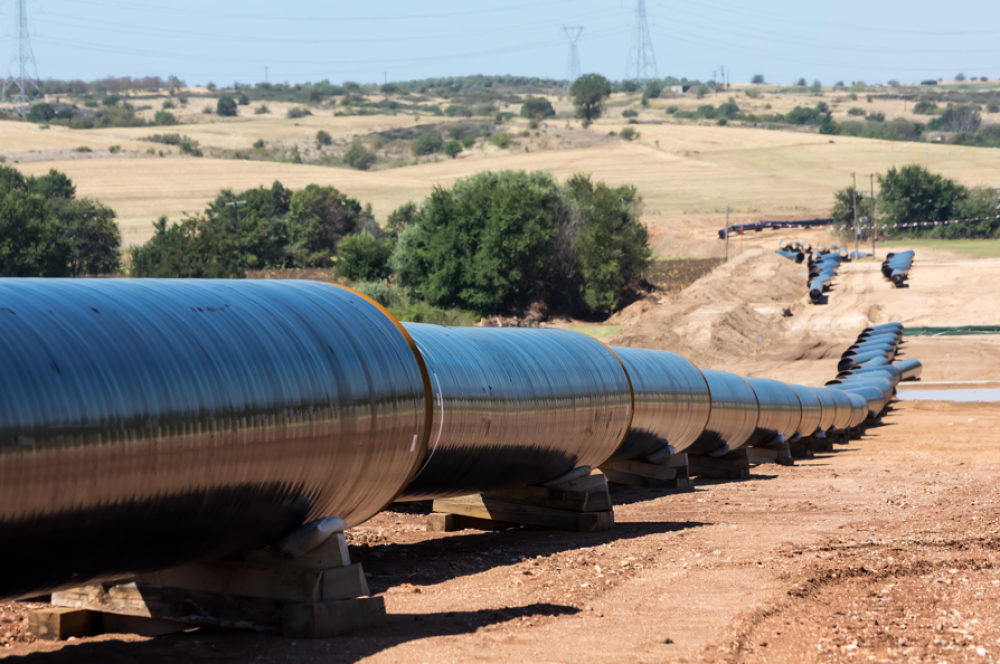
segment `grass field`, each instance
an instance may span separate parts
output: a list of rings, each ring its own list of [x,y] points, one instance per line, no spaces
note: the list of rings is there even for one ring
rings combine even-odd
[[[657,255],[716,256],[715,243],[689,253],[670,238],[710,241],[730,207],[732,223],[763,218],[792,219],[825,214],[835,190],[847,186],[854,171],[866,185],[868,173],[884,172],[892,164],[920,163],[969,185],[996,184],[1000,161],[999,150],[919,143],[902,143],[745,127],[668,123],[662,107],[675,102],[685,108],[725,101],[726,95],[698,100],[689,94],[680,99],[654,99],[640,115],[644,122],[665,122],[635,125],[641,136],[629,142],[610,135],[625,127],[620,111],[627,105],[638,106],[639,95],[615,95],[606,116],[585,131],[577,120],[551,119],[529,133],[526,119],[516,118],[494,129],[513,133],[519,143],[504,151],[482,141],[456,159],[441,158],[420,164],[368,172],[300,164],[182,157],[173,148],[137,140],[155,133],[175,132],[191,136],[205,147],[247,149],[258,139],[287,146],[311,144],[320,128],[342,143],[387,129],[449,120],[436,116],[388,115],[334,117],[334,106],[313,107],[313,115],[292,121],[285,116],[292,103],[269,103],[272,114],[254,115],[255,103],[239,107],[239,118],[224,118],[200,113],[216,99],[192,97],[187,107],[173,110],[188,124],[172,127],[117,128],[85,131],[15,122],[0,122],[0,151],[26,173],[37,174],[56,168],[67,172],[77,184],[79,195],[99,199],[117,211],[127,245],[144,242],[150,235],[152,222],[162,214],[174,219],[199,211],[222,189],[269,185],[276,179],[295,189],[310,183],[329,184],[372,206],[380,222],[401,203],[424,198],[432,189],[484,170],[518,169],[551,171],[560,181],[580,171],[613,185],[635,184],[645,201],[643,216],[650,226]],[[731,91],[748,110],[771,103],[774,113],[823,100],[830,102],[876,110],[897,100],[847,101],[847,93],[826,91],[822,97],[801,93],[773,94],[778,89],[763,87],[762,98],[739,97],[741,90]],[[136,98],[133,103],[150,105],[147,116],[162,105],[162,98]],[[559,112],[570,110],[567,98],[551,98]],[[97,152],[83,155],[71,150],[84,145]],[[109,156],[107,148],[120,144],[124,153]],[[500,110],[518,111],[516,106],[501,105]],[[146,154],[151,147],[167,157]]]
[[[1000,258],[1000,239],[982,240],[913,239],[879,243],[880,247],[884,246],[888,248],[911,248],[915,249],[924,248],[938,249],[963,253],[972,256],[982,258]]]

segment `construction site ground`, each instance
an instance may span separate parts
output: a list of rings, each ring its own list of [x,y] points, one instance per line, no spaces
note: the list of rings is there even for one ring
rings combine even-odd
[[[67,642],[33,641],[26,633],[27,602],[0,606],[0,656],[30,662],[325,662],[491,662],[1000,662],[1000,487],[1000,409],[997,404],[924,401],[894,402],[886,416],[859,439],[791,466],[755,466],[748,481],[695,481],[695,491],[674,493],[650,489],[613,489],[616,526],[610,533],[585,534],[538,530],[427,532],[423,523],[430,503],[400,504],[350,532],[352,556],[364,565],[373,592],[385,596],[389,626],[324,640],[290,640],[270,635],[201,631],[156,638],[110,635]],[[844,265],[825,305],[808,305],[803,267],[775,256],[771,248],[745,247],[744,252],[682,292],[637,302],[610,322],[624,327],[611,343],[673,350],[704,366],[816,385],[835,377],[838,356],[869,321],[938,326],[999,323],[1000,261],[931,250],[920,250],[907,288],[895,289],[878,274],[876,261]],[[978,337],[907,338],[902,355],[924,362],[923,382],[1000,380],[1000,338]]]

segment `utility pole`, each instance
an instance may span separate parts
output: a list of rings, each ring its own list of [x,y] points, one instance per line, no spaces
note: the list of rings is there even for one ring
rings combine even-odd
[[[268,73],[269,67],[267,66],[264,67],[265,71],[265,83],[267,83],[269,82],[268,77]]]
[[[634,21],[632,40],[628,56],[625,79],[630,79],[640,82],[658,78],[658,72],[646,15],[645,0],[637,0]]]
[[[41,91],[37,66],[31,45],[27,22],[26,0],[16,0],[16,24],[13,52],[8,69],[10,73],[4,81],[0,97],[0,101],[12,105],[15,111],[23,117],[27,115],[29,98],[28,99],[29,88],[34,88],[35,92],[40,95]],[[16,95],[10,96],[13,88],[17,89]]]
[[[241,227],[238,216],[238,207],[247,204],[245,200],[224,203],[228,207],[232,207],[234,211],[235,223],[237,232],[240,261],[240,265],[245,269],[245,264],[241,236]]]
[[[853,217],[856,239],[856,252],[855,259],[859,258],[859,233],[860,233],[857,209],[857,195],[856,174],[852,172],[852,190],[853,212]]]
[[[579,57],[577,42],[584,28],[583,26],[564,26],[563,29],[570,43],[570,50],[567,71],[567,83],[565,87],[564,93],[568,93],[569,89],[572,85],[582,74],[582,69]]]
[[[384,76],[384,85],[387,84],[387,72],[385,71],[383,72]]]
[[[872,229],[872,257],[874,258],[876,254],[876,229],[875,225],[876,221],[876,199],[874,185],[874,174],[870,174],[870,186],[871,204],[870,217]]]
[[[713,85],[714,91],[714,96],[718,97],[717,96],[718,90],[717,71],[713,69],[712,78]]]

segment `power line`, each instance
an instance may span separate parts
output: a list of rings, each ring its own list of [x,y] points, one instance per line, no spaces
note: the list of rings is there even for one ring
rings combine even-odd
[[[582,75],[582,71],[577,44],[581,34],[584,30],[584,26],[564,26],[563,29],[570,42],[570,52],[567,73],[567,82],[565,89],[567,92],[574,81]]]
[[[637,0],[633,29],[632,42],[629,53],[626,69],[626,79],[641,81],[658,78],[657,66],[647,20],[645,0]]]
[[[40,94],[39,77],[27,25],[27,17],[26,0],[17,0],[16,25],[13,53],[8,69],[8,76],[5,80],[0,95],[0,101],[12,105],[17,112],[23,117],[27,114],[29,89],[33,89]],[[11,92],[16,87],[17,93],[11,98]],[[17,75],[12,71],[17,64]]]

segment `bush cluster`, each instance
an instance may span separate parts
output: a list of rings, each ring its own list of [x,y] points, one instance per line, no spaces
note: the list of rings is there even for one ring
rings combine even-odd
[[[58,277],[111,274],[119,270],[121,237],[114,211],[96,201],[76,198],[76,188],[66,175],[53,169],[43,176],[26,178],[16,169],[0,165],[0,277]]]
[[[560,187],[547,172],[504,171],[499,173],[487,172],[456,182],[452,189],[436,188],[401,232],[391,263],[399,282],[414,298],[439,307],[457,307],[483,314],[514,312],[536,302],[581,312],[606,312],[615,308],[626,289],[640,281],[649,262],[648,231],[637,219],[641,200],[633,187],[610,187],[579,174]]]

